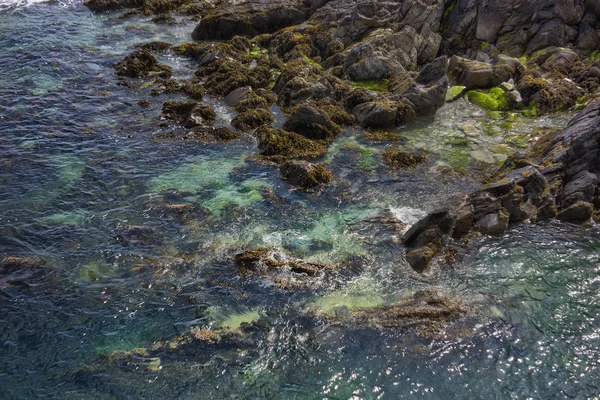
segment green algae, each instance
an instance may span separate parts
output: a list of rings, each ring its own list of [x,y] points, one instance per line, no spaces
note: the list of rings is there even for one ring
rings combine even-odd
[[[231,330],[238,330],[245,323],[251,323],[260,319],[260,309],[250,309],[240,313],[225,313],[218,307],[210,307],[208,310],[208,315],[215,320],[215,324],[217,328],[228,328]]]
[[[465,86],[451,86],[446,93],[446,102],[451,102],[457,100],[464,92],[466,88]]]
[[[190,163],[184,164],[167,172],[150,179],[148,183],[148,187],[151,192],[158,193],[165,190],[170,189],[176,190],[182,192],[195,194],[204,190],[226,188],[229,175],[238,167],[244,164],[244,157],[234,157],[223,159],[206,159],[200,158]]]
[[[59,154],[51,157],[53,162],[59,170],[61,182],[66,185],[70,185],[82,177],[85,166],[85,162],[77,157],[72,156],[68,155]]]
[[[467,98],[470,102],[478,105],[484,109],[490,111],[507,111],[510,109],[508,99],[504,93],[501,88],[492,88],[486,93],[479,91],[475,90],[471,90],[466,93]]]
[[[386,92],[389,81],[387,80],[366,80],[364,81],[356,81],[352,83],[357,87],[362,88],[364,88],[379,92]]]
[[[315,253],[311,252],[309,248],[305,248],[301,255],[306,257],[306,261],[314,262],[335,263],[344,261],[351,257],[361,257],[367,255],[366,249],[357,237],[350,232],[347,223],[348,219],[352,217],[346,213],[334,212],[335,213],[325,214],[316,221],[311,230],[304,233],[306,237],[310,238],[310,243],[318,243],[327,250]]]
[[[308,309],[318,314],[330,315],[334,315],[340,312],[346,312],[366,308],[377,307],[385,304],[385,301],[381,295],[378,281],[374,278],[369,276],[361,276],[356,279],[346,284],[343,288],[329,292],[313,301],[307,305]]]
[[[263,194],[265,189],[273,187],[271,183],[265,180],[248,180],[236,185],[229,185],[225,187],[217,189],[213,197],[206,201],[201,202],[202,207],[206,208],[212,215],[220,215],[222,211],[231,207],[240,208],[250,207],[263,200]]]
[[[86,212],[77,210],[79,211],[74,211],[62,212],[56,213],[43,218],[43,222],[50,225],[73,225],[79,227],[84,226],[90,220],[90,216]]]
[[[504,139],[504,143],[512,145],[519,148],[524,148],[528,147],[522,136],[517,135],[509,135]]]

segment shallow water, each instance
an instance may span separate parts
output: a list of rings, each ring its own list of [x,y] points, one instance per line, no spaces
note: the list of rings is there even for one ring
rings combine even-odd
[[[123,22],[113,14],[94,15],[77,2],[0,4],[0,253],[46,259],[56,271],[53,284],[27,288],[0,287],[0,391],[2,398],[135,399],[270,398],[274,399],[513,398],[592,398],[599,393],[600,233],[559,224],[517,226],[503,238],[478,238],[473,251],[452,270],[435,269],[424,277],[414,275],[401,259],[402,248],[368,221],[386,210],[408,224],[475,187],[480,173],[494,166],[516,147],[509,137],[531,131],[535,126],[564,126],[569,116],[540,119],[501,116],[496,119],[461,101],[445,106],[433,122],[401,131],[409,140],[403,147],[431,150],[430,161],[414,173],[392,173],[381,165],[379,154],[388,144],[371,142],[358,131],[347,130],[324,159],[335,173],[333,184],[319,193],[307,194],[294,191],[280,179],[276,169],[251,160],[256,153],[253,137],[221,146],[152,140],[170,128],[159,126],[160,108],[168,96],[151,97],[149,88],[123,87],[110,68],[137,44],[159,39],[175,44],[187,42],[194,23],[183,21],[173,27],[155,25],[140,16]],[[194,327],[236,327],[256,319],[267,321],[273,330],[251,352],[233,361],[218,355],[205,362],[191,359],[143,371],[109,370],[85,380],[78,371],[110,352],[151,346],[157,339],[169,339]],[[432,340],[404,331],[356,329],[305,317],[383,304],[406,297],[417,289],[432,289],[459,296],[474,310],[468,320]],[[308,260],[332,263],[348,263],[352,266],[310,287],[289,291],[279,289],[270,282],[240,278],[230,257],[243,250],[262,246],[280,247]],[[184,223],[156,214],[156,206],[168,202],[193,204],[209,211],[205,217]],[[120,226],[141,225],[155,228],[156,240],[148,246],[124,246],[114,237]],[[168,53],[158,57],[173,67],[176,77],[185,78],[194,71],[191,62]],[[217,100],[208,99],[219,113],[219,124],[227,124],[235,114]],[[447,176],[435,171],[441,166],[478,167],[466,174]],[[153,103],[146,109],[136,106],[140,99]]]

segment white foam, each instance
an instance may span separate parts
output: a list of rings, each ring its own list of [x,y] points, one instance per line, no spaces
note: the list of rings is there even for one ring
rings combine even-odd
[[[427,215],[427,212],[420,209],[409,207],[402,207],[396,208],[390,207],[390,210],[394,216],[402,222],[406,224],[405,232],[414,224]]]

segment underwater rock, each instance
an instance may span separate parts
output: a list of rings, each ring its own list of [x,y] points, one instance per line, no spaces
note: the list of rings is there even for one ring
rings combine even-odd
[[[0,259],[0,286],[31,287],[36,285],[54,271],[44,260],[26,257],[16,256],[8,256]]]
[[[122,245],[126,247],[133,246],[150,246],[160,244],[161,240],[154,228],[146,226],[124,225],[126,226],[121,226],[116,229],[115,234],[117,241]]]
[[[336,124],[323,112],[309,105],[301,105],[295,109],[283,125],[283,129],[288,131],[295,132],[309,139],[318,140],[331,140],[338,136],[342,133],[342,129]]]
[[[171,78],[171,68],[166,65],[159,64],[155,57],[146,50],[139,50],[130,54],[114,66],[117,75],[119,75],[134,78],[142,78],[147,77],[150,75],[155,75],[162,78]]]
[[[210,214],[208,210],[190,203],[180,203],[176,204],[166,203],[158,203],[149,207],[149,212],[163,218],[172,219],[184,224],[205,219]]]
[[[238,254],[234,258],[235,264],[241,273],[245,275],[252,275],[268,279],[274,282],[277,287],[284,289],[303,287],[312,283],[316,283],[315,279],[321,276],[326,272],[334,269],[333,265],[309,262],[303,260],[292,256],[284,251],[272,248],[260,248],[256,250],[248,251]]]
[[[312,189],[320,185],[326,184],[330,182],[332,178],[331,173],[323,167],[318,165],[313,164],[307,161],[292,160],[284,163],[280,166],[281,175],[283,180],[295,186],[305,189]]]
[[[370,327],[388,329],[400,329],[414,327],[421,329],[432,328],[437,325],[449,322],[467,314],[466,305],[458,299],[432,291],[416,291],[411,297],[410,297],[391,304],[354,310],[347,315],[334,317],[334,319],[355,327]]]

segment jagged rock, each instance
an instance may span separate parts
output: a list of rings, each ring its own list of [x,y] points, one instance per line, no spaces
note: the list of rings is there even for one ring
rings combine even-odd
[[[280,170],[282,177],[286,182],[304,189],[311,189],[323,184],[327,184],[331,181],[332,177],[331,173],[323,167],[306,161],[291,160],[284,163],[280,166]]]
[[[381,29],[373,32],[361,42],[350,49],[343,66],[344,75],[355,81],[378,80],[388,77],[393,74],[401,74],[409,70],[416,70],[417,64],[432,61],[437,53],[441,39],[440,35],[429,30],[426,32],[427,38],[422,37],[412,26],[405,26],[401,31],[396,33],[390,29]],[[419,52],[419,50],[427,51],[427,55]],[[423,45],[426,40],[427,44]]]
[[[448,86],[448,81],[446,77],[447,58],[443,56],[424,66],[416,77],[405,78],[400,82],[392,80],[390,83],[390,90],[393,94],[392,98],[399,96],[402,103],[406,106],[399,108],[399,118],[397,122],[400,124],[410,122],[416,118],[429,118],[434,116],[438,109],[442,107],[445,103]]]
[[[283,126],[285,130],[298,133],[310,139],[317,140],[331,140],[338,136],[342,133],[342,129],[336,124],[323,112],[309,105],[302,105],[293,111],[292,115],[287,119]]]
[[[502,209],[498,212],[492,213],[487,215],[480,219],[474,224],[474,228],[478,231],[487,234],[496,235],[504,233],[508,226],[509,217],[506,211]]]
[[[407,106],[398,102],[382,101],[380,102],[369,102],[360,104],[353,109],[352,112],[357,118],[361,126],[365,128],[389,128],[397,126],[399,107],[403,108]]]
[[[448,67],[448,73],[457,84],[465,86],[468,89],[485,89],[497,86],[512,79],[518,79],[525,70],[525,67],[521,64],[519,60],[504,56],[498,56],[493,59],[491,63],[486,63],[462,58],[454,55],[450,60]]]
[[[593,215],[594,209],[593,204],[583,201],[579,201],[575,203],[560,211],[557,216],[559,220],[577,223],[583,223],[590,220]]]
[[[441,54],[475,53],[469,48],[479,41],[483,41],[493,47],[492,54],[504,53],[514,57],[521,57],[552,46],[563,47],[575,44],[580,36],[589,37],[589,27],[582,23],[584,15],[591,15],[585,20],[597,30],[597,20],[594,16],[598,6],[595,1],[572,0],[493,0],[485,2],[471,1],[458,1],[449,11],[444,20],[445,27],[441,49]]]

